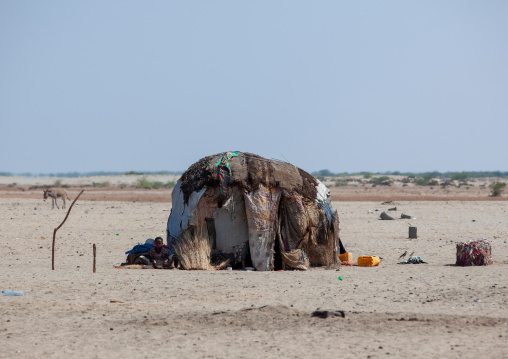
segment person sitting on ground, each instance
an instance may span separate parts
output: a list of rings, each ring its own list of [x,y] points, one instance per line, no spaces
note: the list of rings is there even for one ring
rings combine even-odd
[[[150,259],[154,268],[167,268],[171,269],[175,268],[174,263],[173,256],[168,246],[163,245],[163,241],[161,237],[156,237],[154,243],[155,247],[150,250],[149,253]]]

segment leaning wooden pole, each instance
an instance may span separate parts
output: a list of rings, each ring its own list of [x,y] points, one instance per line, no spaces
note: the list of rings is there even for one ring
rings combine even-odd
[[[55,244],[56,233],[59,228],[64,224],[68,217],[73,206],[77,200],[85,190],[83,189],[74,200],[69,208],[69,209],[65,218],[61,224],[56,228],[55,227],[53,235],[52,252],[52,270],[54,270],[55,269],[54,264]]]

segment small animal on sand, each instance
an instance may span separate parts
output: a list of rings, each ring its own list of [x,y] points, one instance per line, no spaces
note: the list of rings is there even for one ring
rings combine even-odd
[[[66,190],[62,188],[51,188],[44,190],[44,202],[49,197],[53,198],[52,199],[52,209],[54,209],[55,203],[58,209],[59,209],[56,199],[59,197],[63,199],[63,205],[62,209],[65,209],[66,205],[66,200],[65,202],[66,197],[69,201],[71,199],[69,198]]]

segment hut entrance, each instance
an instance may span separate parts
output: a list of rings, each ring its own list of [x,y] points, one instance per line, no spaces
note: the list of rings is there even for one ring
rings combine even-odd
[[[274,270],[276,271],[285,269],[283,265],[283,263],[281,253],[280,242],[277,237],[274,242],[275,242],[274,249]]]

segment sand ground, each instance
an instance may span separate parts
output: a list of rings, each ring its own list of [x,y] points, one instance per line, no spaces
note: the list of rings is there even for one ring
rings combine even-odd
[[[339,213],[343,243],[353,255],[380,255],[383,259],[380,266],[373,268],[350,267],[276,272],[151,270],[115,269],[125,258],[124,253],[137,243],[164,233],[171,206],[170,202],[91,200],[85,192],[56,236],[55,270],[51,271],[51,246],[53,231],[64,219],[66,211],[54,209],[40,198],[28,198],[25,191],[16,196],[0,197],[0,276],[1,290],[25,291],[25,297],[0,295],[0,357],[39,358],[45,357],[64,358],[174,357],[195,358],[268,358],[283,357],[306,358],[381,358],[390,357],[445,358],[508,357],[508,210],[506,201],[396,201],[389,205],[369,201],[355,202],[336,201],[332,203]],[[455,267],[456,242],[485,237],[491,242],[494,264],[486,267]],[[404,251],[413,252],[430,263],[417,265],[399,265],[397,260]],[[345,311],[345,318],[315,318],[310,314],[318,308]],[[379,212],[395,206],[397,210],[389,213],[396,217],[403,213],[414,216],[411,220],[380,221]],[[92,246],[97,245],[97,273],[92,273]],[[408,239],[408,224],[418,227],[418,239]],[[72,199],[78,190],[70,190]],[[125,303],[110,303],[118,299]]]

